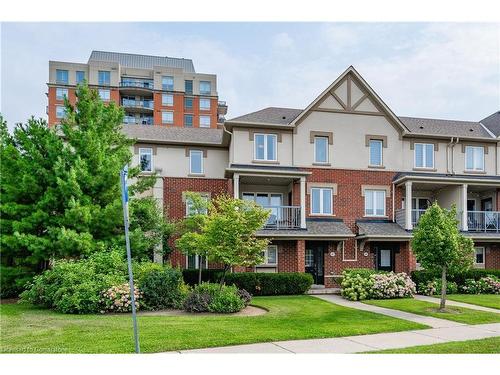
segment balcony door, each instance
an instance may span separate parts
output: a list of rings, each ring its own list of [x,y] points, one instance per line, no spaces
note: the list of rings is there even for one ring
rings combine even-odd
[[[279,221],[281,214],[280,206],[282,205],[283,198],[281,193],[243,193],[241,197],[245,200],[250,200],[263,207],[271,209],[271,214],[268,220],[267,225],[271,225],[275,224]]]

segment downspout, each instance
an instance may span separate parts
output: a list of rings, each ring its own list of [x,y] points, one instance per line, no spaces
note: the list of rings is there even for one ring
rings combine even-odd
[[[450,162],[449,151],[450,147],[453,143],[454,137],[451,137],[451,139],[449,143],[447,143],[446,148],[446,158],[447,174],[451,173],[450,172]]]
[[[395,185],[393,181],[392,186],[392,221],[395,222]]]
[[[454,147],[458,144],[459,140],[459,137],[457,137],[455,142],[451,145],[451,172],[454,176],[455,173],[454,166]]]

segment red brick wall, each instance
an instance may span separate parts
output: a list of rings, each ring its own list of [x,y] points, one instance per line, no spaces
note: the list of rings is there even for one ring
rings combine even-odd
[[[500,243],[496,244],[482,243],[484,244],[479,243],[475,243],[475,246],[484,246],[485,248],[485,268],[488,269],[500,269]]]

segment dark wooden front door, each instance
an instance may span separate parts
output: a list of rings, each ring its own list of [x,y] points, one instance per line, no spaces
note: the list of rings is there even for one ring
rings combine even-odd
[[[321,245],[306,245],[305,256],[305,271],[313,276],[314,284],[320,285],[324,285],[324,251],[325,247]]]
[[[376,255],[376,269],[383,271],[395,271],[395,254],[399,249],[399,244],[389,243],[378,243],[373,245],[373,249]]]

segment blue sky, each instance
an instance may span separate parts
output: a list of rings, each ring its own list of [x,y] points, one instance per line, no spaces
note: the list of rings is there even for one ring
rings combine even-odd
[[[86,62],[92,49],[192,58],[197,72],[218,74],[218,91],[220,99],[227,101],[229,108],[228,118],[269,106],[304,108],[341,73],[350,65],[354,66],[396,114],[407,116],[479,120],[500,108],[500,33],[498,24],[426,23],[141,23],[1,23],[1,111],[11,126],[16,122],[24,121],[31,115],[45,118],[46,97],[48,74],[48,60]]]

